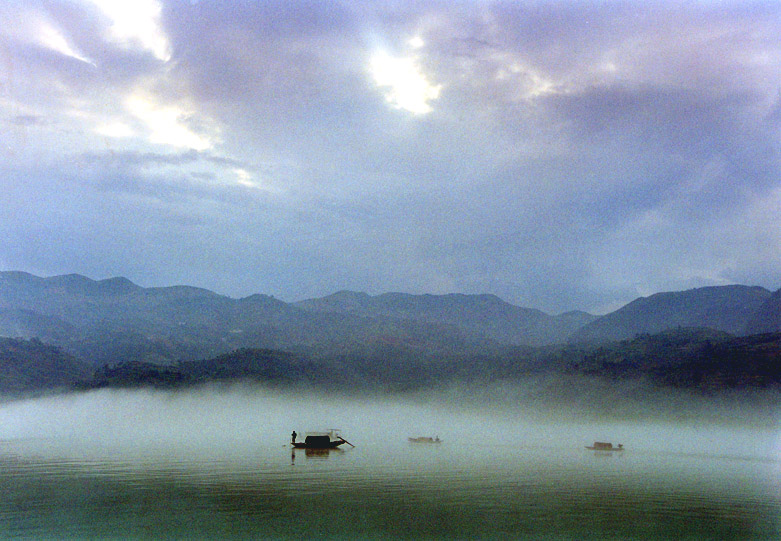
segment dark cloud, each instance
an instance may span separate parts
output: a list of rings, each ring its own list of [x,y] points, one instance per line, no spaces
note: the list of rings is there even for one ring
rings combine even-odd
[[[38,116],[34,115],[18,115],[11,118],[10,123],[16,126],[23,127],[28,127],[38,125],[44,122],[42,118]]]

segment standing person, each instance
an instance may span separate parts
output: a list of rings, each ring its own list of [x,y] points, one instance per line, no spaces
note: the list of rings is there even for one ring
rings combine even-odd
[[[296,443],[297,434],[295,430],[294,430],[291,435],[292,439],[292,443]]]

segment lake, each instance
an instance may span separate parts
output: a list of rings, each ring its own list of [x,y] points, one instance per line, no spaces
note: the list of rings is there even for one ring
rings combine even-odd
[[[81,538],[295,538],[299,537],[372,539],[409,538],[640,539],[781,539],[781,439],[774,425],[680,423],[658,418],[640,421],[540,417],[522,408],[457,404],[420,399],[306,397],[245,387],[184,393],[100,392],[0,404],[0,537],[47,539]],[[335,426],[356,447],[322,453],[290,450],[289,433]],[[584,449],[597,439],[626,445],[624,452],[595,452]],[[441,444],[410,444],[407,436],[440,436]]]

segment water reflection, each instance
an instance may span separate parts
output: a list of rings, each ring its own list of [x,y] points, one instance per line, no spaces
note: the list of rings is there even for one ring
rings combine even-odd
[[[299,449],[291,447],[291,464],[295,465],[296,455],[300,456],[302,455],[306,457],[306,459],[323,460],[327,459],[333,455],[340,455],[345,453],[344,449],[336,448],[331,449],[329,448],[309,448]]]
[[[109,452],[79,459],[77,454],[39,440],[0,445],[0,523],[8,536],[35,537],[261,537],[322,536],[336,525],[340,537],[489,537],[502,536],[552,539],[703,538],[772,539],[780,536],[781,492],[778,461],[747,461],[634,450],[620,454],[592,452],[580,447],[471,445],[411,446],[401,439],[399,445],[365,445],[349,450],[293,450],[277,447],[256,447],[252,452],[176,454],[159,449],[133,455]]]
[[[596,458],[601,459],[610,459],[614,457],[618,459],[623,459],[624,455],[623,453],[616,453],[609,451],[603,451],[598,450],[589,452]]]

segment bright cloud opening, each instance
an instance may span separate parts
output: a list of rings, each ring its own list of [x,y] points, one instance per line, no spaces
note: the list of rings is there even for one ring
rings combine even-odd
[[[167,62],[171,57],[170,45],[161,23],[162,5],[156,0],[135,0],[131,2],[124,0],[91,0],[112,22],[111,30],[114,38],[119,41],[126,44],[135,43],[152,52],[157,59]]]
[[[130,112],[145,124],[150,131],[150,141],[154,143],[200,150],[210,149],[214,145],[210,139],[194,132],[186,125],[185,120],[192,114],[175,106],[162,106],[145,97],[136,95],[127,100],[127,106]]]
[[[422,72],[413,58],[407,57],[393,57],[385,53],[378,53],[370,61],[370,71],[377,85],[385,90],[385,97],[388,102],[397,108],[406,110],[415,114],[423,114],[433,111],[429,101],[437,99],[441,89],[441,85],[432,85]]]
[[[237,178],[238,184],[247,187],[257,187],[256,183],[253,180],[252,176],[249,172],[242,168],[234,168],[233,171]]]
[[[414,37],[408,40],[408,45],[414,49],[418,49],[422,48],[425,44],[425,43],[421,37],[417,36]]]

